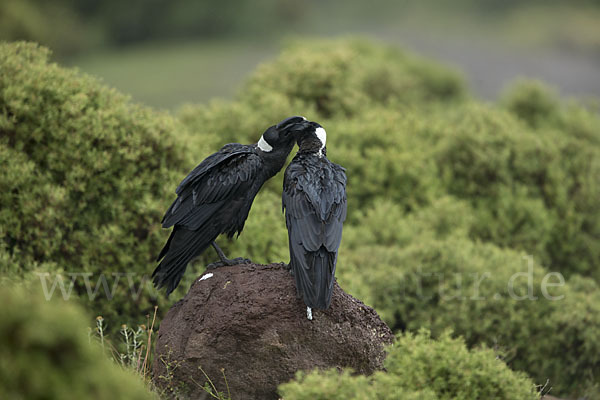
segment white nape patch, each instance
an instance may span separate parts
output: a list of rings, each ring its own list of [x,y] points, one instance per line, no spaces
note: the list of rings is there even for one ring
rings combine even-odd
[[[214,276],[214,274],[213,273],[209,273],[204,275],[198,280],[201,281],[202,281],[210,278]]]
[[[262,135],[258,142],[258,148],[264,152],[271,152],[273,149],[273,147],[266,142],[263,137]]]
[[[320,127],[315,130],[315,133],[322,144],[321,149],[325,147],[326,143],[326,132],[324,128]]]
[[[307,306],[307,319],[309,320],[313,320],[312,311],[312,309],[311,308]]]
[[[323,151],[321,151],[325,148],[326,142],[326,132],[324,128],[320,127],[315,130],[315,133],[318,138],[322,144],[318,154],[320,158],[321,157],[323,156]]]

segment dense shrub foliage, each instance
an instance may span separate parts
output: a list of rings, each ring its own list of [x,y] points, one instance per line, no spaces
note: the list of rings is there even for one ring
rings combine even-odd
[[[51,262],[55,265],[54,273],[63,273],[64,284],[68,286],[73,273],[88,274],[93,291],[103,273],[114,298],[111,302],[101,284],[90,307],[112,320],[118,314],[122,318],[144,318],[144,313],[152,308],[147,288],[136,301],[130,289],[137,290],[151,272],[154,259],[165,237],[158,223],[171,198],[177,179],[193,164],[188,160],[191,155],[176,138],[184,128],[170,117],[130,103],[126,97],[102,85],[94,79],[48,62],[49,52],[30,43],[0,44],[0,163],[3,172],[0,176],[0,239],[8,253],[15,256],[11,269],[22,274],[33,270],[36,263]],[[81,294],[82,299],[89,302],[83,274],[75,279],[74,292]],[[113,273],[127,274],[115,286]],[[57,275],[53,274],[47,278],[49,288]]]
[[[421,331],[416,334],[399,334],[385,361],[385,372],[377,372],[371,377],[353,376],[347,371],[340,373],[334,369],[322,372],[298,373],[295,381],[280,386],[280,392],[286,400],[317,399],[327,400],[344,399],[417,399],[424,400],[465,399],[538,399],[533,382],[522,373],[511,371],[496,355],[492,350],[484,349],[469,351],[461,340],[451,338],[448,333],[442,334],[438,340],[432,340],[427,331]]]
[[[579,273],[599,279],[600,247],[600,222],[596,217],[600,212],[600,170],[600,122],[596,115],[575,104],[562,106],[550,91],[537,84],[523,83],[508,93],[503,101],[509,112],[467,100],[460,79],[444,70],[391,49],[374,47],[361,41],[319,41],[313,44],[293,45],[271,64],[264,65],[251,77],[234,103],[217,102],[205,107],[185,107],[180,115],[184,123],[203,138],[212,133],[226,141],[255,141],[266,120],[276,120],[290,114],[301,114],[320,121],[331,131],[328,140],[328,155],[348,169],[351,212],[360,211],[378,198],[392,199],[409,211],[446,194],[465,199],[474,207],[477,223],[472,226],[471,237],[527,251],[544,263],[566,274]],[[376,93],[387,91],[384,101],[370,95],[373,85],[364,83],[379,79],[379,68],[388,68],[395,73],[382,80],[390,83]],[[268,187],[279,194],[280,181],[273,180]],[[405,86],[392,84],[396,81],[411,82]],[[545,121],[543,126],[533,120]]]
[[[4,399],[53,400],[83,399],[90,398],[107,400],[116,398],[129,399],[150,399],[154,398],[137,376],[120,368],[103,355],[100,347],[86,338],[86,319],[83,312],[72,303],[56,302],[48,302],[40,295],[24,290],[9,289],[3,284],[0,288],[0,301],[4,308],[0,318],[0,397]]]
[[[577,102],[562,102],[552,90],[536,82],[520,82],[505,93],[497,105],[480,103],[470,98],[458,74],[400,51],[358,40],[337,40],[293,43],[277,59],[258,68],[233,101],[184,106],[175,118],[130,104],[126,98],[86,76],[49,63],[47,51],[25,43],[0,46],[0,196],[0,270],[4,276],[28,275],[32,272],[89,272],[94,286],[100,272],[134,273],[135,288],[154,267],[153,259],[166,236],[158,224],[179,180],[210,152],[229,142],[254,143],[268,125],[295,113],[320,122],[328,131],[328,157],[348,169],[348,214],[337,272],[339,282],[346,290],[373,306],[394,330],[414,332],[425,326],[438,341],[421,336],[403,336],[398,340],[434,353],[445,347],[470,369],[490,353],[467,353],[460,344],[443,335],[449,327],[471,347],[483,345],[496,350],[510,368],[527,372],[537,384],[550,379],[554,394],[598,396],[600,369],[600,295],[598,291],[600,250],[600,117]],[[267,183],[255,202],[243,233],[234,243],[222,241],[229,253],[259,262],[288,261],[287,234],[281,211],[281,174]],[[444,376],[422,387],[409,386],[408,377],[391,371],[371,379],[329,372],[320,377],[315,373],[301,377],[303,391],[313,384],[313,398],[331,398],[328,385],[362,398],[363,385],[384,388],[377,379],[393,377],[405,398],[439,398],[438,384],[448,384],[443,371],[423,365],[422,378],[439,373]],[[128,285],[117,285],[113,302],[98,298],[87,305],[95,315],[105,313],[110,321],[144,317],[156,294],[145,289],[137,302],[132,300]],[[476,378],[452,375],[452,379],[473,379],[471,398],[494,397],[495,384],[512,376],[499,361],[498,381],[488,382],[490,371]],[[195,275],[189,272],[174,298],[179,298]],[[87,300],[86,286],[79,279],[74,290]],[[198,270],[213,256],[207,253],[194,265]],[[285,393],[301,396],[292,384]],[[504,389],[529,390],[529,384]],[[164,312],[164,296],[157,296]]]
[[[562,286],[552,286],[561,282],[557,275],[548,275],[548,271],[524,253],[472,241],[465,236],[465,224],[456,220],[472,218],[462,205],[445,200],[423,211],[405,217],[396,230],[386,229],[366,237],[363,229],[351,228],[346,236],[348,247],[357,246],[357,250],[341,255],[340,264],[346,267],[340,277],[344,287],[375,307],[394,330],[415,330],[426,326],[437,336],[450,327],[471,345],[482,343],[497,347],[512,368],[528,371],[538,384],[550,379],[556,389],[576,392],[584,382],[586,387],[594,383],[589,377],[598,371],[600,296],[597,285],[593,280],[574,277]],[[360,220],[362,225],[381,224],[387,219],[403,215],[393,204],[383,203]],[[364,268],[375,264],[378,268]],[[386,243],[398,243],[392,247]]]
[[[463,83],[456,73],[390,48],[376,47],[362,41],[357,40],[348,42],[317,42],[313,44],[297,43],[290,46],[274,62],[261,66],[248,82],[241,95],[242,100],[249,104],[261,104],[265,92],[287,99],[296,109],[317,112],[319,117],[346,116],[353,116],[368,108],[377,105],[417,104],[433,101],[455,101],[464,95]]]

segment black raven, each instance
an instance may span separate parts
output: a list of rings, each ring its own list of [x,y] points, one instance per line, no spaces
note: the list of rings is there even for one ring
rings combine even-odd
[[[250,261],[242,258],[228,260],[214,240],[224,232],[231,238],[236,233],[241,233],[255,196],[264,183],[282,168],[296,140],[294,132],[305,127],[306,118],[295,116],[286,119],[266,130],[256,144],[246,145],[235,143],[227,144],[217,152],[206,158],[180,183],[176,190],[177,198],[168,209],[162,221],[162,228],[175,227],[156,261],[162,260],[153,273],[153,281],[156,288],[166,287],[167,296],[177,287],[189,262],[204,251],[209,245],[213,246],[221,261],[208,266],[233,265]]]
[[[309,127],[297,133],[298,152],[285,171],[282,203],[285,213],[289,239],[290,261],[289,267],[294,278],[299,298],[302,297],[307,307],[307,317],[312,320],[312,308],[327,309],[331,302],[338,249],[342,238],[342,226],[347,213],[346,182],[345,169],[326,158],[326,132],[317,122],[308,122]]]

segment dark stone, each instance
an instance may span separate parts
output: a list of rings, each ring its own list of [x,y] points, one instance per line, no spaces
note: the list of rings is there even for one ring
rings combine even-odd
[[[184,388],[187,397],[195,399],[204,398],[206,394],[201,387],[208,381],[200,369],[204,370],[218,390],[227,394],[227,387],[220,369],[224,369],[232,399],[278,399],[277,386],[292,379],[296,371],[303,370],[350,367],[360,374],[370,374],[382,367],[385,356],[383,345],[391,342],[394,335],[374,310],[343,291],[336,283],[330,308],[325,311],[313,310],[313,321],[307,320],[305,304],[297,298],[293,278],[280,264],[262,265],[251,264],[217,268],[204,274],[213,273],[213,277],[202,280],[196,279],[186,296],[171,308],[161,323],[157,339],[153,373],[155,382],[159,387]],[[164,379],[168,376],[167,363],[173,378]]]

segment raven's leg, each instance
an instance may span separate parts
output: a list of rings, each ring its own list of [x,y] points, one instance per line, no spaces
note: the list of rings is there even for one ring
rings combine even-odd
[[[251,260],[241,257],[233,259],[228,259],[214,240],[211,244],[217,253],[220,259],[220,261],[215,262],[208,265],[206,269],[212,269],[223,266],[229,266],[241,264],[246,264],[251,263]]]
[[[211,244],[216,252],[220,259],[220,260],[224,262],[228,260],[224,253],[216,243],[214,240]]]

